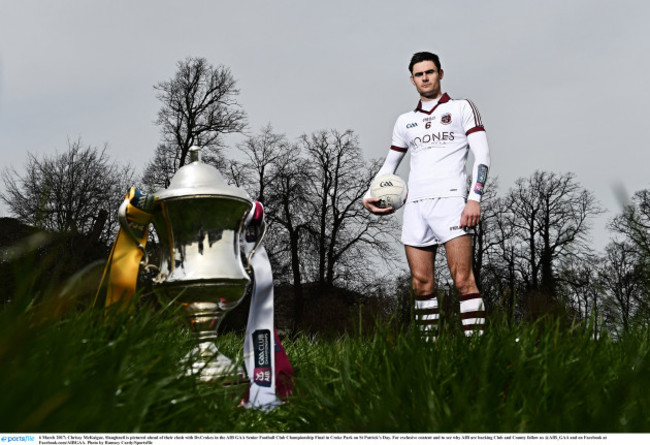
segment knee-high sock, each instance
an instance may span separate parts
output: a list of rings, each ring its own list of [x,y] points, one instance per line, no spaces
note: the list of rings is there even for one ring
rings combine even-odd
[[[436,337],[438,330],[439,315],[438,300],[434,295],[416,296],[414,311],[416,325],[419,327],[424,337],[432,339]]]
[[[462,323],[466,336],[472,336],[476,332],[480,335],[482,334],[485,323],[485,317],[486,315],[483,301],[479,292],[465,295],[459,297],[461,317]]]

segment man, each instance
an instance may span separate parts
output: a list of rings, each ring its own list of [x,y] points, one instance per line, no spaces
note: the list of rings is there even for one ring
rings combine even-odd
[[[409,65],[410,79],[421,98],[415,110],[399,116],[394,127],[391,148],[377,176],[394,173],[406,152],[411,154],[407,201],[404,207],[402,238],[412,276],[412,286],[416,296],[415,313],[428,336],[435,337],[439,316],[434,284],[434,261],[438,245],[444,245],[449,269],[459,295],[461,316],[466,335],[470,336],[475,332],[482,334],[485,320],[484,304],[475,282],[472,266],[472,240],[468,232],[479,223],[480,202],[490,163],[489,150],[485,131],[478,111],[471,101],[451,99],[447,93],[442,94],[441,84],[444,74],[438,56],[427,51],[414,54]],[[371,212],[381,215],[392,213],[393,208],[378,208],[379,200],[367,193],[362,204]],[[468,194],[465,167],[469,149],[473,153],[475,160],[472,170],[472,181]]]

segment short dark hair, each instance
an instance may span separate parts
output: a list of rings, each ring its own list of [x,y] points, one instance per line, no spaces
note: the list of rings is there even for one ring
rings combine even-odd
[[[412,74],[412,70],[414,65],[420,62],[427,61],[432,61],[436,66],[439,72],[441,69],[441,64],[438,56],[430,52],[416,52],[412,57],[408,67],[410,73]]]

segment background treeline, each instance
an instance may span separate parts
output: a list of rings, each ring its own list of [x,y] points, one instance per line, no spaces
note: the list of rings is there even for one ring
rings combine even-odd
[[[2,198],[14,218],[1,218],[0,277],[3,283],[2,304],[7,305],[17,291],[11,278],[17,269],[32,268],[33,295],[55,287],[85,267],[96,284],[118,226],[115,213],[129,186],[134,185],[153,193],[168,186],[173,174],[189,161],[189,147],[202,146],[203,160],[216,166],[229,182],[245,189],[265,206],[269,230],[264,242],[273,266],[276,283],[277,316],[282,329],[340,332],[355,324],[393,317],[402,323],[409,323],[410,284],[398,241],[400,221],[394,216],[377,218],[364,210],[360,202],[382,160],[365,160],[354,130],[317,129],[292,141],[269,125],[250,132],[245,111],[237,104],[238,88],[228,67],[212,65],[200,57],[178,61],[176,75],[153,86],[161,107],[156,120],[163,136],[142,174],[109,158],[108,147],[95,147],[80,140],[69,140],[67,152],[41,157],[29,154],[23,170],[6,166],[1,174],[5,185]],[[507,190],[502,191],[493,177],[482,205],[482,216],[474,242],[475,272],[489,312],[513,324],[551,314],[568,323],[592,318],[595,336],[605,329],[619,334],[650,321],[648,273],[650,214],[650,191],[639,190],[610,223],[611,241],[602,254],[592,249],[590,239],[590,221],[603,212],[593,194],[584,188],[572,173],[538,171],[517,181]],[[442,252],[438,257],[438,289],[445,310],[454,313],[454,295]],[[225,136],[239,133],[239,142],[227,147]],[[155,233],[148,244],[155,259]],[[95,296],[88,285],[86,301]]]

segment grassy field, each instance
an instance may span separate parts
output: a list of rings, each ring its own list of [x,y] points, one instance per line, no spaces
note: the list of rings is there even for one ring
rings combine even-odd
[[[193,378],[182,376],[180,360],[189,348],[190,340],[179,324],[180,314],[175,306],[154,309],[144,305],[129,313],[106,315],[103,310],[75,308],[74,301],[61,297],[50,297],[37,302],[19,298],[0,312],[0,432],[295,432],[318,433],[349,432],[650,432],[650,332],[641,330],[615,341],[609,338],[591,339],[584,326],[565,329],[550,321],[510,328],[495,319],[484,336],[469,340],[452,332],[441,336],[435,343],[422,342],[416,333],[384,324],[369,333],[319,341],[302,334],[283,342],[297,374],[297,392],[283,405],[268,413],[236,407],[243,389],[197,383]],[[232,334],[220,336],[220,348],[231,357],[241,355],[242,337]]]

